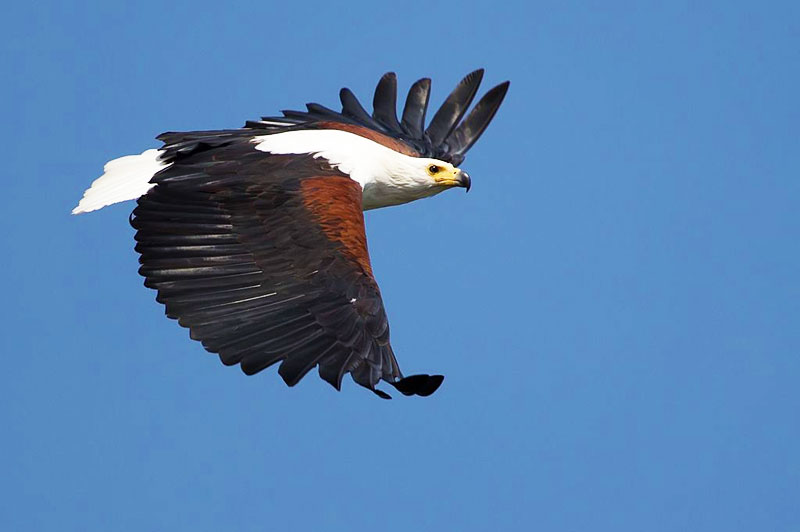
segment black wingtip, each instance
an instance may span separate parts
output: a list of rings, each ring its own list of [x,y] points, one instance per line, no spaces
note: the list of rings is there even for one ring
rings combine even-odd
[[[377,131],[385,131],[385,127],[380,124],[368,114],[352,91],[347,87],[340,89],[340,99],[342,106],[342,114],[363,124]]]
[[[459,126],[447,137],[446,142],[452,154],[454,164],[459,164],[463,159],[465,154],[480,137],[494,117],[505,97],[510,85],[510,81],[506,81],[490,89],[480,100]]]
[[[469,108],[483,78],[484,69],[477,69],[464,77],[446,99],[434,116],[426,130],[427,134],[434,146],[440,145],[450,134]]]
[[[431,78],[422,78],[414,83],[409,90],[402,116],[401,124],[411,137],[421,139],[424,131],[425,118],[429,101],[431,85]]]
[[[415,395],[426,397],[432,395],[440,386],[444,379],[444,375],[430,375],[422,374],[418,375],[412,375],[390,384],[404,395],[408,396]]]
[[[386,400],[391,400],[392,398],[390,395],[378,389],[374,389],[370,390],[372,391],[379,397]]]
[[[373,101],[373,118],[377,120],[393,132],[398,133],[402,132],[396,113],[397,99],[397,75],[393,72],[386,72],[381,78],[375,90]]]
[[[263,120],[268,123],[248,122],[246,126],[258,129],[311,124],[315,122],[330,121],[359,125],[390,136],[406,143],[421,156],[438,158],[458,166],[464,159],[466,153],[482,134],[497,111],[505,96],[510,84],[506,81],[489,90],[470,111],[471,106],[484,76],[484,68],[479,68],[465,75],[434,115],[427,128],[425,127],[431,89],[431,78],[418,79],[410,88],[402,110],[402,114],[398,115],[397,75],[392,72],[385,73],[380,79],[375,89],[372,112],[368,113],[352,92],[345,87],[339,92],[343,110],[337,112],[320,105],[312,103],[307,105],[307,111],[283,111],[283,117]]]

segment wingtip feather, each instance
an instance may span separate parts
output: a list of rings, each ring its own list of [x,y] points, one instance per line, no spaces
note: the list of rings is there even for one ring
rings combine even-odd
[[[452,132],[445,140],[457,164],[463,160],[465,154],[483,133],[496,114],[506,95],[511,82],[507,80],[490,89],[478,102],[463,121]]]
[[[484,69],[480,68],[468,74],[461,80],[436,113],[426,131],[433,145],[439,145],[450,135],[467,111],[475,96],[483,78]]]

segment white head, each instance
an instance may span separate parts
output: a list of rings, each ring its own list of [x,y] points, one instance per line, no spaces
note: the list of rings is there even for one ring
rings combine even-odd
[[[363,209],[366,210],[405,203],[434,195],[454,186],[469,189],[471,182],[468,174],[448,163],[437,159],[414,157],[403,154],[364,137],[341,130],[299,130],[262,136],[254,138],[257,150],[278,154],[293,154],[310,153],[328,160],[334,166],[360,184],[363,190]]]
[[[458,187],[463,187],[469,190],[471,183],[469,175],[447,162],[436,159],[411,157],[389,150],[400,157],[392,157],[384,167],[384,172],[367,181],[363,186],[363,206],[364,210],[400,204],[435,195],[449,188]]]

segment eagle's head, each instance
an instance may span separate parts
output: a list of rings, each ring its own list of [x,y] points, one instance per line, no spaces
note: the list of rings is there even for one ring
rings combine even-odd
[[[363,183],[363,206],[364,210],[402,204],[438,194],[450,188],[461,187],[468,191],[471,186],[471,179],[468,173],[448,162],[433,158],[413,157],[393,152],[382,159],[380,167],[368,172],[369,176]]]
[[[462,187],[469,191],[471,184],[470,175],[450,163],[434,159],[423,159],[421,162],[423,166],[428,182],[432,182],[434,187],[440,187],[443,189],[453,187]]]

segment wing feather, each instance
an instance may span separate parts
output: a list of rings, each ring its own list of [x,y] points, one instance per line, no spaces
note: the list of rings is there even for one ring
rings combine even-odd
[[[478,139],[490,123],[503,101],[509,87],[509,82],[505,82],[489,90],[475,106],[464,121],[449,135],[446,141],[452,155],[453,164],[459,164],[464,159],[464,155]]]
[[[352,118],[356,121],[370,128],[380,132],[384,132],[385,128],[370,116],[360,103],[357,98],[349,88],[342,88],[340,92],[340,97],[342,105],[342,114]]]
[[[483,77],[484,69],[477,69],[463,78],[438,110],[426,130],[425,123],[430,96],[431,80],[425,77],[414,83],[409,90],[399,124],[397,117],[397,78],[393,72],[386,73],[378,82],[373,99],[373,113],[369,114],[350,90],[344,87],[340,92],[342,110],[338,112],[316,103],[305,104],[307,111],[284,110],[281,117],[262,117],[261,121],[246,121],[244,133],[260,130],[261,134],[279,132],[287,129],[332,128],[348,130],[394,148],[398,142],[406,145],[402,152],[411,151],[415,156],[434,157],[458,165],[463,161],[466,153],[486,128],[497,110],[508,88],[508,82],[504,82],[491,90],[483,97],[465,121],[461,122],[476,94]],[[166,134],[168,139],[176,143],[178,154],[191,153],[193,143],[224,143],[236,138],[236,133],[228,132],[218,140],[198,136],[192,137],[181,137],[174,133]]]
[[[411,137],[417,139],[422,139],[425,125],[425,117],[429,101],[431,82],[430,78],[424,78],[415,82],[409,90],[403,112],[402,117],[402,125]]]
[[[439,146],[450,133],[466,112],[476,93],[483,77],[484,69],[478,69],[465,76],[448,97],[436,113],[426,131],[428,137],[433,146]]]
[[[280,361],[279,375],[292,387],[317,365],[321,377],[339,390],[343,376],[349,372],[356,382],[383,397],[387,394],[375,389],[381,378],[393,385],[404,380],[389,344],[389,327],[379,290],[372,275],[364,231],[360,186],[331,167],[320,173],[320,163],[301,156],[278,156],[255,151],[250,143],[238,139],[189,152],[153,180],[156,186],[139,199],[131,221],[134,228],[145,285],[158,290],[157,300],[165,305],[166,314],[191,330],[189,334],[228,365],[239,364],[245,373],[254,374]]]
[[[390,72],[383,75],[375,89],[373,101],[373,117],[394,133],[403,133],[396,114],[397,110],[397,78],[394,72]]]

